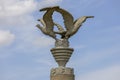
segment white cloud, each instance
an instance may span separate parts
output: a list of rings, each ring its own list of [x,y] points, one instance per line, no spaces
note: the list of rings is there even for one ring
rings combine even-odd
[[[34,18],[35,17],[30,14],[35,12],[33,11],[38,11],[40,8],[48,6],[53,6],[58,3],[62,1],[63,0],[43,0],[39,2],[38,2],[34,0],[12,0],[8,1],[4,0],[0,0],[0,25],[4,27],[6,26],[9,27],[12,25],[13,27],[16,26],[18,27],[19,24],[19,26],[24,25],[26,26],[26,24],[33,22],[35,23]]]
[[[0,30],[0,46],[7,45],[11,44],[14,40],[15,39],[15,35],[10,32],[11,31],[6,31]]]
[[[36,8],[37,4],[34,0],[12,0],[8,1],[4,0],[0,0],[0,25],[4,27],[16,26],[20,25],[21,27],[22,24],[26,24],[33,20],[33,16],[30,15],[30,13],[34,12]]]
[[[115,65],[117,66],[113,66],[99,70],[95,71],[82,75],[81,75],[76,79],[79,80],[120,80],[120,75],[119,77],[120,73],[120,65]]]
[[[44,0],[40,2],[36,3],[38,2],[34,0],[12,0],[8,1],[4,0],[0,0],[0,18],[8,17],[11,16],[9,17],[13,16],[11,17],[17,16],[24,15],[28,13],[32,12],[38,8],[36,7],[40,8],[38,7],[44,7],[46,5],[47,6],[57,4],[57,3],[63,1],[61,0]]]
[[[35,0],[12,0],[8,1],[4,0],[0,0],[0,4],[1,2],[0,7],[0,18],[3,17],[1,18],[12,16],[18,16],[23,15],[27,13],[31,12],[35,9],[36,5],[37,4],[33,1]]]
[[[39,3],[40,7],[45,7],[54,6],[63,1],[61,0],[43,0],[40,4]]]

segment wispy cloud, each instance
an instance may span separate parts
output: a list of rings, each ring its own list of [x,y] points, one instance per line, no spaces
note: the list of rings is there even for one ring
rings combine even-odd
[[[18,35],[20,36],[16,38],[19,39],[21,39],[21,41],[26,42],[25,44],[28,45],[27,43],[29,43],[29,42],[35,46],[40,47],[48,46],[52,44],[54,40],[46,38],[47,37],[42,37],[41,35],[37,36],[34,35],[37,33],[33,31],[37,28],[35,28],[36,22],[34,19],[33,15],[30,14],[35,12],[34,11],[38,8],[40,8],[44,6],[40,4],[42,4],[49,5],[47,4],[52,5],[56,4],[62,0],[44,0],[40,2],[36,3],[38,2],[34,0],[12,0],[8,2],[9,1],[1,0],[0,3],[0,26],[1,26],[0,28],[6,29],[8,28],[12,30],[13,31],[15,31],[16,35]],[[6,35],[1,34],[0,35],[2,35],[2,37]],[[2,40],[0,44],[4,43],[2,42]],[[8,39],[9,40],[12,38]]]
[[[53,6],[57,5],[63,1],[61,0],[42,0],[40,3],[39,5],[38,3],[39,7],[46,7]]]
[[[6,18],[4,17],[14,16],[12,17],[17,16],[24,15],[24,14],[32,12],[35,8],[36,6],[36,2],[35,4],[34,0],[13,0],[9,1],[9,2],[4,0],[0,0],[0,18]]]
[[[11,31],[0,30],[0,46],[10,45],[14,40],[15,39],[15,35],[10,32]]]
[[[30,16],[30,13],[34,12],[34,10],[35,10],[37,5],[35,1],[33,0],[9,0],[11,1],[0,0],[0,23],[1,27],[6,27],[7,26],[8,27],[13,26],[11,27],[17,26],[23,24],[25,24],[33,18],[34,17]]]

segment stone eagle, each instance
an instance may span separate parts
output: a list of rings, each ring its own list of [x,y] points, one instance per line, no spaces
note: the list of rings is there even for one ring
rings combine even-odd
[[[83,22],[84,23],[85,22],[87,18],[93,18],[93,16],[84,16],[74,21],[74,19],[72,15],[70,13],[63,9],[59,8],[60,9],[56,9],[56,11],[62,14],[64,20],[64,24],[66,28],[65,38],[69,38],[76,33],[81,26]],[[59,26],[60,26],[60,25],[59,24]]]
[[[57,6],[53,7],[49,7],[41,9],[40,11],[46,11],[44,15],[43,14],[43,18],[38,20],[39,21],[42,23],[43,27],[41,27],[38,23],[37,27],[45,34],[48,35],[56,40],[58,40],[56,38],[56,34],[62,35],[61,36],[61,38],[66,38],[67,39],[71,37],[71,36],[75,34],[82,25],[82,23],[84,23],[85,22],[87,18],[93,18],[93,16],[84,16],[80,18],[78,18],[78,19],[74,21],[74,19],[72,15],[68,12],[65,10],[61,8],[58,7],[60,6]],[[64,30],[62,26],[58,24],[53,22],[52,16],[54,12],[55,11],[59,13],[63,16],[64,23],[66,30]],[[59,31],[60,32],[56,31],[52,31],[54,30],[54,25],[57,26],[57,27]]]
[[[54,24],[54,23],[52,19],[53,12],[58,8],[60,7],[56,6],[54,7],[49,7],[41,9],[40,11],[45,11],[47,12],[43,15],[43,19],[39,19],[38,21],[40,21],[42,23],[43,27],[42,27],[38,24],[39,25],[35,25],[45,34],[48,35],[53,38],[56,39],[56,36],[54,30],[53,32]]]

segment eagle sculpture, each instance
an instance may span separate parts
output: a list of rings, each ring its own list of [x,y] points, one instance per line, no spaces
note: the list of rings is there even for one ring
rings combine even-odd
[[[74,19],[72,15],[68,12],[65,10],[61,8],[58,7],[60,6],[57,6],[53,7],[49,7],[41,9],[40,11],[46,11],[46,12],[43,16],[43,18],[38,20],[39,21],[40,21],[43,26],[42,28],[39,24],[35,25],[45,34],[48,35],[56,40],[57,40],[56,35],[57,34],[61,35],[61,38],[64,39],[68,39],[78,31],[78,29],[82,26],[82,22],[83,24],[87,19],[88,18],[92,18],[95,16],[84,16],[80,18],[78,18],[78,19],[74,21]],[[52,18],[52,16],[54,12],[55,11],[59,13],[63,16],[64,23],[66,30],[64,30],[62,26],[56,23],[55,24]],[[57,27],[59,31],[54,31],[54,26],[58,26]]]
[[[54,7],[49,7],[41,9],[40,11],[45,11],[47,12],[43,15],[43,19],[39,19],[38,22],[39,20],[42,24],[43,26],[42,28],[39,24],[35,25],[45,34],[48,35],[56,40],[56,36],[54,30],[53,32],[54,25],[54,21],[53,23],[52,16],[54,11],[60,7],[56,6]]]
[[[95,16],[84,16],[74,21],[74,19],[72,15],[70,13],[63,9],[59,8],[60,9],[56,9],[56,11],[62,14],[64,20],[64,24],[66,28],[65,38],[64,36],[64,38],[68,39],[69,38],[76,33],[81,26],[83,22],[84,23],[85,22],[87,18],[92,18]],[[60,26],[59,24],[58,26]],[[62,28],[62,27],[61,26],[61,28]]]

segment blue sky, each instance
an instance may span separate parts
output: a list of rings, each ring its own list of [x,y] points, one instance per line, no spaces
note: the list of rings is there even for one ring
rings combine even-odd
[[[8,0],[10,1],[4,0],[0,0],[0,80],[49,80],[50,69],[53,67],[57,67],[57,65],[52,56],[50,52],[50,49],[54,47],[54,41],[51,37],[46,36],[38,29],[34,26],[38,23],[36,19],[42,18],[43,14],[42,12],[39,12],[39,8],[40,9],[44,7],[59,5],[60,7],[65,9],[71,13],[74,17],[76,19],[82,16],[95,16],[95,18],[93,19],[88,19],[83,25],[77,33],[69,40],[70,42],[71,47],[75,50],[67,66],[70,67],[74,68],[75,72],[75,79],[78,80],[120,80],[120,75],[119,77],[120,71],[120,35],[119,37],[120,29],[120,9],[119,11],[120,5],[119,6],[120,1],[118,0]],[[56,18],[54,19],[60,23],[61,23],[62,19],[60,15],[56,14],[54,18]],[[57,19],[58,16],[60,20]]]

